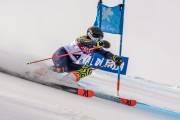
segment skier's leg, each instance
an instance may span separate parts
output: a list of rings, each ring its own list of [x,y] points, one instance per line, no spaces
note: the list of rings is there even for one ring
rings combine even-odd
[[[59,48],[56,52],[55,52],[53,56],[53,60],[54,66],[51,66],[50,69],[56,72],[61,73],[66,72],[68,69],[68,64],[67,66],[68,63],[69,58],[70,60],[69,56],[66,56],[58,58],[54,58],[55,56],[64,55],[62,54],[67,54],[66,49],[65,51],[64,47]]]
[[[74,66],[74,69],[74,70],[69,73],[63,77],[63,80],[69,83],[77,83],[80,79],[89,75],[92,73],[92,68],[88,67],[90,66],[85,65],[73,64],[72,62],[71,66],[72,67],[68,69],[71,70],[72,70]],[[79,67],[79,69],[75,69],[76,68]],[[77,67],[75,67],[76,65]]]
[[[83,65],[81,68],[75,71],[71,72],[76,78],[76,81],[79,81],[80,79],[85,77],[91,74],[92,72],[92,68],[86,65]]]

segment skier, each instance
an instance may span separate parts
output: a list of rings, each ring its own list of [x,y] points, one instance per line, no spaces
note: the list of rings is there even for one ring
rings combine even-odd
[[[85,36],[81,36],[68,45],[61,47],[53,54],[53,59],[54,66],[51,67],[51,71],[52,70],[58,73],[68,72],[70,74],[68,74],[64,77],[65,81],[66,79],[77,82],[82,78],[87,76],[91,74],[92,72],[92,68],[90,67],[91,66],[78,64],[79,61],[90,56],[93,53],[97,53],[101,55],[107,59],[112,59],[115,63],[115,64],[119,66],[123,63],[122,58],[116,55],[115,55],[109,51],[104,50],[103,48],[110,48],[110,44],[108,41],[104,40],[103,39],[104,35],[101,29],[97,27],[93,26],[89,28],[88,27],[87,33]],[[62,55],[64,54],[69,54],[69,56],[66,56],[58,58],[54,58],[56,56]],[[83,51],[76,54],[70,54],[68,53],[76,52],[78,51]]]

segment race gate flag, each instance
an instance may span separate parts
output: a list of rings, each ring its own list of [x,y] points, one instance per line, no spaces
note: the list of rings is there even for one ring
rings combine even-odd
[[[114,7],[109,7],[105,5],[104,5],[101,3],[99,3],[97,8],[97,12],[96,21],[95,20],[94,26],[100,27],[104,33],[105,32],[115,34],[122,34],[122,14],[123,6],[122,8],[121,4]]]
[[[114,62],[112,60],[108,59],[105,58],[98,54],[94,53],[94,55],[89,57],[88,58],[83,60],[82,63],[87,64],[94,68],[98,68],[105,71],[116,73],[118,73],[118,66],[116,66]],[[119,73],[125,75],[126,75],[127,68],[128,64],[128,57],[122,57],[123,61],[123,63],[120,67],[121,72]],[[111,63],[112,62],[113,64],[108,65],[108,63]],[[92,61],[91,59],[92,57]],[[104,67],[101,67],[102,66]]]
[[[96,19],[94,23],[94,26],[96,26],[102,29],[103,32],[105,32],[113,34],[119,34],[120,36],[120,41],[119,56],[122,57],[121,55],[122,51],[122,47],[123,31],[124,16],[125,0],[122,0],[122,4],[118,4],[117,6],[111,7],[107,6],[102,3],[102,0],[99,0],[97,8],[97,14]],[[118,71],[117,86],[117,94],[119,97],[120,75],[121,74],[123,73],[123,69],[124,67],[118,67]],[[128,64],[124,64],[126,65]],[[126,67],[128,66],[124,66]]]

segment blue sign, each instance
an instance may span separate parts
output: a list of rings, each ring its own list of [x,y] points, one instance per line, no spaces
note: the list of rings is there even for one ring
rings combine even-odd
[[[94,52],[94,56],[90,64],[90,61],[92,57],[93,56],[91,56],[81,62],[85,63],[83,64],[88,64],[92,67],[94,68],[98,68],[105,71],[116,73],[118,73],[118,66],[116,66],[114,62],[112,60],[108,59],[105,58],[98,54],[95,54]],[[130,59],[126,57],[122,57],[123,61],[123,63],[120,67],[121,72],[120,73],[124,75],[126,75],[127,68],[128,64],[128,59]]]

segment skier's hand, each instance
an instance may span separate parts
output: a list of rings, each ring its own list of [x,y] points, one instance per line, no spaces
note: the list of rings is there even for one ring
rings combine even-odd
[[[123,63],[123,62],[122,58],[118,57],[120,56],[114,55],[112,58],[112,59],[118,67],[119,66]]]
[[[96,45],[97,47],[110,48],[111,44],[107,41],[105,40],[100,41],[96,42]]]
[[[110,48],[111,46],[111,44],[106,40],[104,40],[102,41],[103,45],[102,47],[106,48]]]

